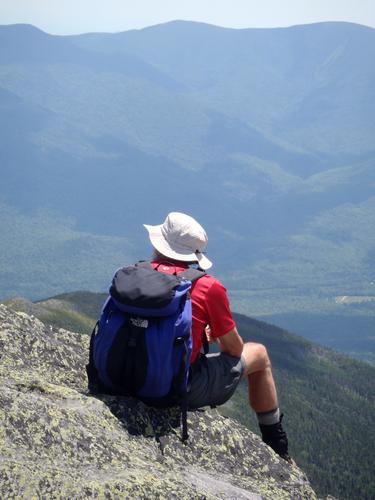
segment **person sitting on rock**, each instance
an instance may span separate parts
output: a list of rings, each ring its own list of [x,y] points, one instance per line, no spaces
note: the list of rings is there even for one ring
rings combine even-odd
[[[188,408],[195,409],[206,406],[219,406],[229,400],[234,393],[241,379],[246,377],[248,381],[249,404],[256,413],[261,431],[263,441],[284,459],[290,461],[287,436],[282,426],[282,416],[279,411],[277,394],[269,357],[265,346],[259,343],[243,342],[232,316],[226,290],[222,284],[212,276],[207,274],[193,283],[191,291],[192,309],[192,327],[193,347],[188,392]],[[180,212],[173,212],[168,214],[163,224],[154,226],[145,224],[154,252],[151,264],[158,271],[169,274],[178,274],[193,264],[197,264],[199,268],[206,271],[213,265],[203,252],[208,240],[205,230],[194,218]],[[203,352],[204,334],[212,341],[218,342],[220,353],[207,354]]]

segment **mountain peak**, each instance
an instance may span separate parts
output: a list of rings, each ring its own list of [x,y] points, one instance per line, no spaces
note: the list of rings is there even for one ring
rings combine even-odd
[[[247,429],[234,421],[219,415],[216,410],[204,412],[189,412],[190,437],[185,447],[180,443],[179,414],[176,409],[160,410],[148,408],[140,402],[130,398],[107,396],[89,397],[86,391],[85,365],[89,346],[89,337],[46,327],[38,320],[23,313],[15,313],[0,304],[0,340],[9,347],[1,359],[0,372],[0,407],[5,409],[2,426],[5,431],[1,446],[3,459],[0,465],[0,475],[8,479],[1,482],[0,495],[5,498],[14,494],[18,497],[49,496],[57,490],[62,497],[75,498],[86,496],[174,497],[177,490],[179,498],[208,497],[212,498],[265,499],[291,497],[317,499],[303,473],[280,458]]]
[[[42,30],[34,25],[25,23],[14,23],[16,24],[0,25],[0,33],[5,32],[17,34],[23,33],[24,34],[36,34],[48,36],[53,36]]]

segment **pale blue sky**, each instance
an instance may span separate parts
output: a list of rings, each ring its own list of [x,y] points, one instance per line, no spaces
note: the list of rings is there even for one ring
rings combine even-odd
[[[184,1],[174,0],[0,0],[0,24],[27,23],[32,24],[50,33],[59,34],[68,34],[98,31],[116,32],[148,26],[177,19],[200,21],[233,28],[286,26],[323,21],[342,21],[353,22],[375,27],[375,0],[188,0]]]

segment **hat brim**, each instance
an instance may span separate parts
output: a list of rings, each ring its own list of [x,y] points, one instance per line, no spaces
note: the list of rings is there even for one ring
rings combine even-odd
[[[162,225],[153,226],[144,224],[143,225],[148,232],[150,240],[154,248],[163,255],[174,260],[185,262],[197,262],[202,270],[206,270],[212,267],[212,263],[203,253],[199,252],[193,253],[177,243],[170,244],[164,237],[161,230]]]

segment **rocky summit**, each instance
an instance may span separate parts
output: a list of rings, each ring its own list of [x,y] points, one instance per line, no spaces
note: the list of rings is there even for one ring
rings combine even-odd
[[[85,370],[89,344],[89,337],[46,326],[32,316],[14,312],[0,304],[0,413],[1,417],[0,438],[0,498],[83,498],[250,499],[317,499],[303,471],[282,460],[255,435],[233,420],[220,416],[216,410],[189,412],[188,419],[190,437],[186,444],[181,443],[178,409],[158,410],[146,407],[135,399],[102,395],[94,397],[88,394]]]

